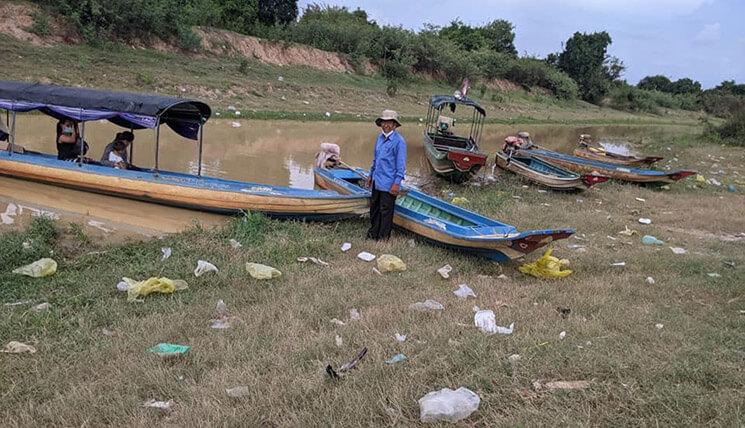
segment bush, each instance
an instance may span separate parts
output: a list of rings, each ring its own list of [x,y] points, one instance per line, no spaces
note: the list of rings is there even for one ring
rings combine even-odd
[[[699,109],[701,105],[698,97],[693,94],[681,94],[677,95],[656,90],[648,90],[633,86],[624,83],[617,85],[610,90],[609,97],[609,106],[620,110],[642,112],[659,113],[660,108],[677,109],[681,109],[694,111]]]
[[[28,31],[42,37],[48,36],[52,34],[52,27],[51,22],[49,16],[45,13],[37,11],[34,11],[31,16],[33,20],[33,23],[29,29],[28,27]]]
[[[529,88],[536,86],[545,88],[553,92],[558,98],[567,99],[576,98],[579,93],[579,89],[576,83],[566,74],[560,71],[541,60],[530,58],[520,58],[511,62],[504,77],[514,82]]]
[[[742,109],[735,113],[722,125],[716,131],[720,138],[725,142],[732,145],[741,146],[745,146],[745,109]]]

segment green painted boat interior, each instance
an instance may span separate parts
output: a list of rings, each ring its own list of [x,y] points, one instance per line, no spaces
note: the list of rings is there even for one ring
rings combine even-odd
[[[398,198],[395,204],[402,207],[416,212],[421,214],[464,227],[473,227],[478,225],[465,219],[449,213],[423,201],[410,197],[404,195],[404,196]]]
[[[518,157],[512,156],[512,161],[520,162],[528,167],[528,168],[541,173],[549,175],[553,175],[560,178],[566,178],[575,177],[578,175],[562,168],[557,167],[541,160],[528,157]]]

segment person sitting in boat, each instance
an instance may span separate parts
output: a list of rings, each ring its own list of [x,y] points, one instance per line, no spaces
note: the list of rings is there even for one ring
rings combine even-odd
[[[509,136],[505,138],[503,148],[502,147],[503,152],[510,154],[511,153],[518,150],[520,145],[521,141],[518,137],[513,136]]]
[[[9,132],[5,125],[1,120],[0,123],[0,141],[8,141],[9,137]]]
[[[520,149],[529,149],[534,145],[529,133],[527,132],[522,131],[517,133],[517,138],[520,140],[518,145]]]
[[[78,123],[70,119],[64,119],[57,122],[56,130],[56,144],[59,160],[76,160],[79,156],[87,154],[88,149],[88,144],[81,139],[78,128]],[[86,157],[83,162],[87,162]]]
[[[127,164],[123,161],[126,156],[126,145],[123,141],[119,140],[113,143],[113,150],[109,153],[108,162],[112,164],[114,168],[119,169],[127,169]]]
[[[590,134],[580,134],[578,143],[580,147],[587,148],[591,146],[592,144],[592,139]]]
[[[320,148],[320,152],[317,153],[315,158],[316,160],[316,167],[318,168],[329,169],[334,168],[340,164],[340,148],[337,144],[329,143],[321,143]]]
[[[124,131],[116,134],[114,140],[105,147],[100,162],[103,165],[113,167],[117,167],[121,169],[133,169],[138,170],[139,168],[133,166],[129,162],[127,150],[134,140],[134,134],[130,131]],[[124,150],[120,152],[115,152],[115,146],[119,143],[124,144]],[[115,153],[114,160],[118,157],[122,159],[116,161],[112,161],[111,153]]]
[[[453,135],[452,127],[454,126],[454,120],[453,118],[440,115],[437,120],[437,130],[440,134],[449,136]]]

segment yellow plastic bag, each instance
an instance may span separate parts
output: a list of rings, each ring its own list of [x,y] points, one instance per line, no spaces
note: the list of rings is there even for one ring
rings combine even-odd
[[[259,279],[272,279],[281,276],[281,272],[275,268],[261,264],[248,262],[250,263],[246,263],[246,269],[250,275],[254,278]]]
[[[152,277],[140,282],[127,278],[123,278],[124,282],[126,282],[128,286],[127,293],[128,294],[127,301],[139,301],[138,297],[144,297],[155,292],[169,294],[179,290],[183,290],[188,288],[186,281],[180,280],[173,280],[163,277],[158,278]]]
[[[464,205],[469,203],[470,202],[467,198],[463,197],[454,197],[451,201],[451,203],[458,205]]]
[[[388,254],[384,254],[378,257],[377,264],[378,269],[383,273],[388,272],[398,272],[406,270],[406,266],[404,262],[399,258],[393,255]]]
[[[695,179],[697,183],[706,184],[706,180],[704,176],[700,174],[697,174],[695,178]]]
[[[565,259],[559,259],[552,256],[552,249],[548,249],[536,262],[523,264],[518,268],[520,272],[540,278],[550,279],[559,278],[563,278],[571,274],[573,270],[566,269],[562,269],[569,265],[569,261]]]
[[[56,272],[57,268],[57,262],[50,258],[43,258],[27,265],[17,268],[12,271],[13,273],[20,274],[36,278],[50,276]]]

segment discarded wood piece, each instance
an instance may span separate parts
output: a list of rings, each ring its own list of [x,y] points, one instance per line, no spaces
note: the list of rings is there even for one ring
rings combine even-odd
[[[326,366],[326,371],[329,376],[333,379],[338,379],[346,375],[350,371],[356,367],[366,355],[368,350],[366,347],[363,347],[356,356],[355,358],[344,364],[335,370],[333,368],[330,364]]]

